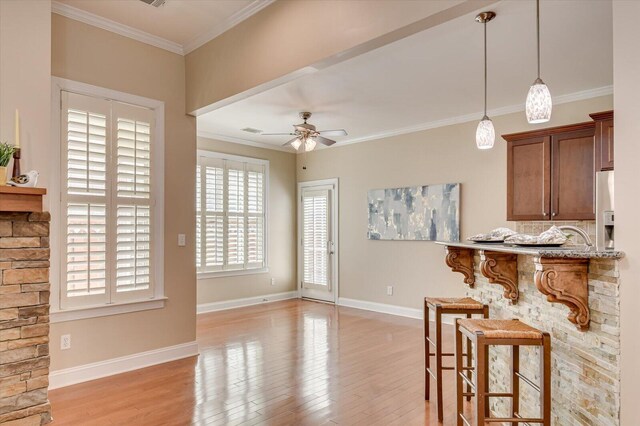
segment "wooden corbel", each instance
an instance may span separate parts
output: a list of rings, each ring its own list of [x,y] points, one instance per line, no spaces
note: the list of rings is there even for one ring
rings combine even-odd
[[[535,258],[535,284],[539,291],[547,296],[548,301],[554,303],[561,303],[569,307],[570,311],[567,319],[578,327],[583,332],[589,328],[590,314],[588,303],[588,269],[589,259],[571,258]]]
[[[474,250],[470,249],[448,246],[446,248],[446,255],[445,260],[447,265],[455,272],[461,272],[464,276],[464,283],[471,287],[473,287],[475,283],[474,268]]]
[[[517,303],[519,297],[517,263],[517,255],[513,253],[509,253],[481,250],[480,252],[481,260],[480,269],[483,275],[488,279],[489,283],[502,285],[504,289],[504,297],[510,300],[512,304]]]

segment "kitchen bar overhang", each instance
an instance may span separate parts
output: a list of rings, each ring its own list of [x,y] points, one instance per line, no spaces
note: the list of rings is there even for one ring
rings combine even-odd
[[[465,243],[461,242],[436,242],[445,247],[446,253],[445,262],[452,270],[464,274],[464,284],[473,287],[475,283],[474,268],[475,251],[479,252],[480,262],[479,269],[490,283],[501,285],[504,289],[504,296],[513,304],[517,304],[519,299],[517,259],[518,255],[533,256],[535,267],[534,279],[537,289],[547,297],[548,302],[565,304],[571,310],[567,319],[580,330],[585,331],[589,328],[590,316],[588,300],[589,296],[589,264],[592,259],[621,259],[625,254],[620,251],[581,247],[522,247],[500,244]]]

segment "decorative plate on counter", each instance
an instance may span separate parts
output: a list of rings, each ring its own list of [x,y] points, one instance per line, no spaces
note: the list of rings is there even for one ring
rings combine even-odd
[[[566,242],[567,238],[561,230],[554,226],[551,227],[551,228],[537,236],[522,234],[516,234],[505,239],[505,244],[511,244],[526,247],[556,247],[560,246]]]
[[[489,233],[483,234],[478,234],[468,238],[468,241],[479,243],[504,243],[505,239],[516,234],[516,232],[508,228],[498,228],[493,230]]]

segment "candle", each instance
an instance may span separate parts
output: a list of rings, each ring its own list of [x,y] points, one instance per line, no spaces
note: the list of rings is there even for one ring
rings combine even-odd
[[[19,113],[18,109],[16,109],[15,114],[15,147],[18,148],[20,147],[20,134],[19,117]]]

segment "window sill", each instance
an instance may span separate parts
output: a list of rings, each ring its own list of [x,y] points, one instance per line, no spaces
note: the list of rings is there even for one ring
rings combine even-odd
[[[225,271],[211,272],[197,273],[197,280],[213,279],[217,278],[237,276],[250,275],[264,274],[269,272],[269,268],[257,268],[255,269],[239,270]]]
[[[164,308],[167,297],[161,297],[152,299],[127,302],[116,304],[93,306],[64,310],[52,311],[50,317],[50,323],[57,323],[108,316],[141,311]]]

